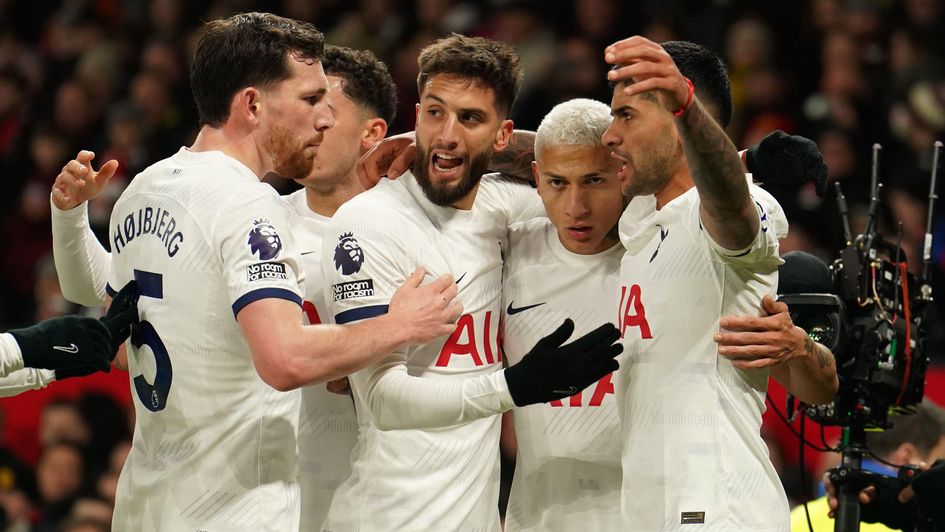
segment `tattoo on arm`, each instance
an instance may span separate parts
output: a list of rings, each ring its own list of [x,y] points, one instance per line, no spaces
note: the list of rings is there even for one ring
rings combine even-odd
[[[530,183],[534,180],[531,171],[531,163],[534,159],[534,147],[535,133],[527,130],[515,130],[507,146],[503,151],[494,153],[490,163],[489,169],[519,180]]]
[[[824,369],[831,366],[833,363],[833,356],[828,350],[815,342],[809,337],[805,337],[805,351],[810,355],[815,355],[819,368]]]
[[[682,118],[679,130],[683,140],[690,173],[699,193],[703,213],[710,218],[709,223],[722,230],[722,234],[712,234],[722,244],[734,244],[733,250],[742,247],[753,240],[757,231],[757,224],[753,222],[745,226],[745,216],[756,216],[750,197],[743,164],[734,145],[723,130],[708,113],[697,98]]]

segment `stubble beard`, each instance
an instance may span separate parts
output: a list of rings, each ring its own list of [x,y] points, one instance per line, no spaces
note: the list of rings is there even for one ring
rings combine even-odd
[[[272,128],[269,138],[268,147],[274,162],[274,171],[283,178],[294,179],[303,179],[311,173],[313,166],[315,154],[304,149],[314,139],[300,143],[294,140],[288,129],[277,125]]]

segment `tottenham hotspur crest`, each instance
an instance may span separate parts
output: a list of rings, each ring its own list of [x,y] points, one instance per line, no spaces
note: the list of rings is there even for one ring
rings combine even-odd
[[[254,226],[249,233],[247,243],[250,247],[251,253],[258,254],[260,260],[270,260],[276,258],[279,254],[282,248],[281,238],[267,218],[266,219],[254,220]]]
[[[334,256],[334,264],[341,275],[348,275],[356,273],[361,270],[364,260],[364,254],[353,234],[349,232],[339,236],[339,244],[336,246]]]

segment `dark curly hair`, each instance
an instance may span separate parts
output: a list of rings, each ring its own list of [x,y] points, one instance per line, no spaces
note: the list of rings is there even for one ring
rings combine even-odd
[[[307,61],[314,62],[320,60],[324,52],[324,37],[313,25],[267,13],[248,12],[207,23],[198,44],[191,70],[191,86],[201,125],[218,127],[228,120],[231,98],[241,89],[252,86],[265,87],[288,78],[290,73],[287,57],[292,53]]]
[[[438,40],[423,49],[418,58],[419,73],[417,81],[418,91],[422,96],[424,86],[431,77],[438,74],[454,75],[471,80],[477,80],[494,90],[496,108],[500,115],[507,116],[517,98],[523,79],[523,73],[518,57],[512,48],[503,43],[479,37],[467,37],[456,33]]]
[[[359,106],[372,112],[376,116],[391,124],[395,117],[397,101],[396,88],[387,66],[368,50],[360,51],[345,47],[331,45],[327,45],[322,62],[326,74],[343,78],[342,88],[345,95]]]

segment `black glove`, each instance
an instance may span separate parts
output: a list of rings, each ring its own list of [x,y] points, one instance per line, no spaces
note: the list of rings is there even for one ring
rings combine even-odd
[[[827,167],[817,146],[812,140],[796,135],[788,135],[780,130],[776,130],[763,138],[759,144],[751,146],[746,152],[746,167],[757,181],[766,184],[815,182],[817,195],[823,197],[827,183]]]
[[[945,507],[942,503],[945,492],[945,460],[937,460],[930,469],[917,474],[911,483],[915,494],[915,500],[922,516],[939,524],[945,523]]]
[[[574,332],[574,322],[567,318],[558,329],[542,339],[516,364],[505,370],[505,375],[513,401],[518,406],[542,403],[575,395],[591,384],[618,368],[618,363],[613,359],[623,351],[623,345],[615,344],[619,339],[619,333],[613,324],[605,324],[571,343],[561,346]]]
[[[19,345],[25,367],[39,368],[56,370],[89,366],[98,370],[108,371],[114,352],[111,335],[107,327],[97,319],[77,316],[67,316],[48,320],[26,328],[9,331]]]
[[[884,479],[884,482],[876,482],[872,484],[876,489],[876,495],[873,501],[868,504],[860,504],[860,521],[867,523],[881,523],[895,530],[914,530],[919,519],[917,506],[914,501],[903,503],[899,502],[898,495],[906,483],[893,477]]]
[[[133,324],[137,324],[139,320],[137,306],[138,295],[136,290],[137,284],[133,279],[123,287],[114,297],[107,313],[101,320],[109,331],[111,336],[113,349],[111,353],[111,359],[113,359],[118,349],[128,339]]]

